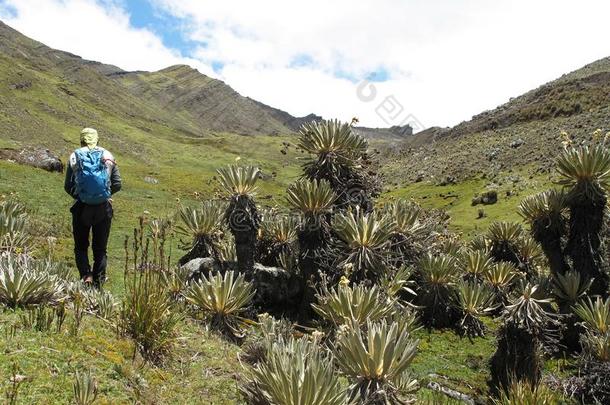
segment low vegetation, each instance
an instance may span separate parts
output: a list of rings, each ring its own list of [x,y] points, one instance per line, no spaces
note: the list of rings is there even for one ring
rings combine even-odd
[[[561,188],[526,198],[514,212],[526,221],[499,220],[469,238],[451,230],[446,215],[406,199],[376,200],[380,180],[368,171],[367,142],[353,133],[350,125],[334,121],[306,125],[298,140],[306,152],[301,175],[286,187],[285,203],[268,206],[260,205],[263,174],[256,165],[234,164],[217,170],[217,193],[202,201],[180,201],[173,212],[140,215],[133,231],[123,242],[123,273],[113,269],[113,282],[103,291],[90,290],[79,283],[37,232],[36,216],[10,198],[0,204],[0,300],[4,338],[0,359],[14,365],[2,386],[8,397],[23,395],[35,403],[50,378],[60,378],[59,388],[51,390],[54,400],[81,404],[133,402],[187,402],[209,397],[213,403],[245,401],[254,404],[398,404],[414,402],[463,400],[503,404],[586,403],[607,401],[610,354],[610,301],[608,294],[605,241],[608,153],[604,142],[595,137],[590,145],[566,146],[558,161]],[[60,364],[52,377],[32,364]],[[22,360],[20,350],[36,356]],[[63,344],[75,359],[59,349]]]

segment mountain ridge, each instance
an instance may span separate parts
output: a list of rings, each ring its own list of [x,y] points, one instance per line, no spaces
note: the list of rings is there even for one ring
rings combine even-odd
[[[223,81],[204,75],[194,68],[185,64],[174,65],[155,71],[126,71],[116,66],[86,59],[72,53],[51,48],[40,42],[25,36],[0,20],[0,49],[6,57],[39,72],[50,73],[65,79],[72,84],[85,84],[100,95],[105,93],[100,87],[110,86],[111,92],[124,101],[131,97],[142,98],[149,104],[159,104],[151,109],[164,110],[162,114],[145,107],[149,112],[142,117],[165,120],[179,132],[193,136],[204,136],[225,132],[243,135],[283,135],[294,134],[306,122],[322,120],[320,116],[312,113],[302,117],[296,117],[285,111],[240,94]],[[363,128],[366,136],[378,139],[399,140],[401,135],[385,129]],[[128,112],[129,115],[141,115],[142,111]],[[94,101],[104,103],[103,96]],[[97,85],[90,86],[97,80]],[[111,99],[110,104],[117,104]]]
[[[562,148],[562,134],[567,132],[576,144],[590,140],[593,132],[599,129],[604,133],[610,131],[610,56],[593,62],[518,96],[499,106],[476,115],[469,120],[447,128],[431,127],[403,140],[396,149],[387,150],[387,175],[403,183],[425,181],[441,184],[482,176],[493,181],[499,172],[527,168],[529,177],[543,173],[550,174],[555,158]]]

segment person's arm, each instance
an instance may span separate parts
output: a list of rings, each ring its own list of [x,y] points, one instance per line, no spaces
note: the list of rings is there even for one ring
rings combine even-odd
[[[115,162],[112,166],[111,175],[111,194],[114,194],[121,190],[122,186],[122,181],[118,167]]]
[[[76,194],[75,187],[73,171],[72,167],[69,163],[67,166],[65,179],[64,184],[64,189],[71,197],[76,198],[78,198],[74,195]]]

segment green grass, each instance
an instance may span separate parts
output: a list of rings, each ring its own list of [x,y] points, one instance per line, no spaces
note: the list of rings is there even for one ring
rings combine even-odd
[[[0,390],[3,394],[8,388],[13,364],[18,366],[19,371],[26,379],[19,392],[19,403],[37,404],[48,403],[71,404],[74,375],[77,370],[90,370],[98,383],[99,395],[98,404],[145,403],[235,403],[238,398],[235,373],[240,367],[236,356],[237,348],[221,339],[209,335],[201,326],[188,320],[180,324],[180,339],[172,353],[172,357],[160,367],[154,367],[132,359],[134,347],[130,340],[118,337],[113,329],[106,323],[94,317],[86,316],[78,336],[72,336],[65,326],[62,332],[38,332],[19,328],[15,334],[10,333],[11,325],[19,323],[18,312],[6,311],[0,317]],[[66,323],[72,322],[69,315]]]
[[[450,216],[450,229],[461,233],[467,239],[486,231],[490,224],[495,221],[522,221],[516,210],[524,197],[547,189],[552,185],[548,178],[540,176],[529,179],[522,174],[520,182],[514,183],[509,181],[497,186],[498,202],[490,205],[480,205],[472,206],[472,198],[476,195],[486,191],[489,181],[481,178],[468,180],[455,184],[451,184],[444,186],[435,185],[428,182],[412,183],[387,192],[383,199],[402,198],[413,199],[419,203],[425,208],[432,208],[445,210]],[[483,210],[484,214],[483,218],[478,218],[479,210]],[[508,190],[511,195],[506,195]]]
[[[450,330],[439,331],[435,330],[421,330],[415,333],[415,337],[420,339],[417,355],[413,364],[413,370],[420,380],[437,382],[444,386],[475,397],[485,397],[487,389],[486,382],[489,374],[488,365],[489,359],[495,350],[495,334],[496,326],[494,322],[489,321],[490,330],[484,338],[476,338],[471,341],[467,338],[461,338]]]

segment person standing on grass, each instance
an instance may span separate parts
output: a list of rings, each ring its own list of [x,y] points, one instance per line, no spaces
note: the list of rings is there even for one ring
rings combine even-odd
[[[80,141],[81,147],[71,154],[67,167],[64,190],[76,200],[71,208],[74,245],[75,262],[82,280],[87,284],[92,284],[99,288],[106,281],[107,247],[113,214],[112,201],[111,196],[121,189],[121,177],[112,153],[98,146],[98,134],[96,130],[91,128],[84,128],[80,134]],[[91,233],[94,267],[90,266],[88,251]]]

